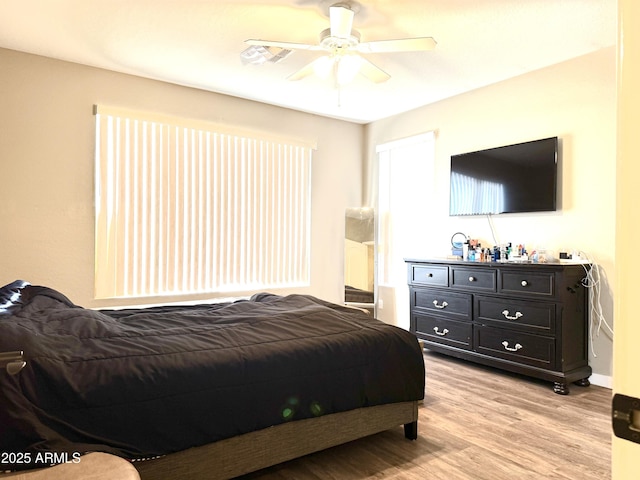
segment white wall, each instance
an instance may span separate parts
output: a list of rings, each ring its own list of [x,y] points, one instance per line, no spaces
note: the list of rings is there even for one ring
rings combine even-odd
[[[360,206],[363,138],[363,126],[240,99],[36,56],[0,49],[0,179],[0,285],[19,279],[54,288],[69,296],[72,301],[85,307],[104,306],[110,302],[93,300],[94,245],[93,177],[94,121],[92,106],[98,104],[133,108],[230,124],[256,130],[273,131],[296,138],[316,140],[318,147],[313,159],[312,184],[312,245],[311,286],[297,292],[308,293],[336,302],[343,300],[343,250],[345,208]]]
[[[432,233],[424,239],[420,251],[408,252],[403,256],[442,257],[450,253],[450,236],[458,230],[480,240],[483,245],[494,244],[487,217],[448,217],[449,166],[450,155],[557,135],[561,141],[559,191],[559,211],[534,214],[511,214],[492,217],[498,242],[524,243],[530,247],[543,246],[556,252],[564,248],[586,251],[601,268],[602,278],[600,301],[607,321],[612,323],[614,294],[616,115],[615,48],[611,47],[573,60],[489,86],[406,113],[369,124],[366,132],[368,172],[373,172],[376,145],[431,130],[436,130],[436,168],[434,185],[424,185],[432,190],[437,203],[419,205],[410,213],[417,222],[433,226]],[[595,357],[590,354],[590,362],[595,374],[592,380],[601,384],[610,382],[612,357],[612,339],[603,331],[594,341]],[[372,174],[369,174],[365,187],[368,199],[374,197]]]

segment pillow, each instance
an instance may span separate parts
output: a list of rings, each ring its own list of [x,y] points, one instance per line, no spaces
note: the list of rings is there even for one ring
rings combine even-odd
[[[0,289],[0,315],[5,314],[11,314],[10,308],[20,303],[21,292],[24,287],[30,285],[28,282],[21,280],[17,280],[1,288]]]

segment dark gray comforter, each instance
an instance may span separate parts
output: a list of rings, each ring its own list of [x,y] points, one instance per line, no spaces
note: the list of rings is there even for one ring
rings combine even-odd
[[[50,288],[27,285],[20,286],[5,291],[4,307],[0,306],[0,351],[23,350],[28,365],[14,377],[0,371],[0,452],[66,452],[105,451],[129,458],[147,457],[169,453],[285,422],[385,403],[417,400],[424,397],[424,362],[416,337],[408,332],[372,318],[358,311],[303,295],[281,296],[260,293],[249,300],[221,304],[112,311],[95,311],[76,306],[67,297]]]

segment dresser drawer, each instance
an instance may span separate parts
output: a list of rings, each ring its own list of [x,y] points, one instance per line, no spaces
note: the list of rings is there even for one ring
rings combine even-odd
[[[476,291],[496,291],[496,285],[497,273],[496,269],[490,268],[477,268],[451,267],[451,287],[460,288]]]
[[[555,335],[556,305],[552,303],[515,300],[477,295],[474,300],[474,321],[482,323],[491,323],[502,328],[531,331],[547,335]]]
[[[411,284],[447,287],[449,285],[448,272],[448,267],[446,266],[410,264],[409,273],[409,283]]]
[[[472,298],[471,294],[459,293],[443,290],[424,288],[411,288],[411,307],[417,312],[440,316],[446,316],[458,320],[467,321],[471,321],[472,317]]]
[[[512,271],[504,271],[500,270],[500,276],[499,291],[503,293],[516,293],[526,295],[546,296],[553,297],[555,294],[555,278],[554,273],[533,273],[525,270],[516,272]]]
[[[412,329],[417,336],[423,339],[441,344],[469,350],[471,350],[472,324],[467,322],[462,322],[424,315],[412,315],[411,324]]]
[[[519,363],[547,369],[555,369],[555,338],[479,325],[474,326],[474,343],[476,352],[513,361]]]

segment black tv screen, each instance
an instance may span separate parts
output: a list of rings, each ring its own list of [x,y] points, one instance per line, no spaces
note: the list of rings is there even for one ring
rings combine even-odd
[[[450,193],[450,216],[467,215],[483,215],[509,213],[556,211],[556,199],[558,137],[553,137],[451,156]]]

